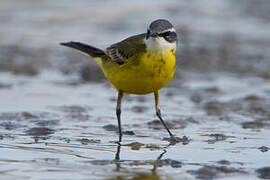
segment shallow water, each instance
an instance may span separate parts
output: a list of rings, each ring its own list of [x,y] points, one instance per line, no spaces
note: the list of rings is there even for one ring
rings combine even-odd
[[[25,77],[19,77],[9,74],[1,74],[0,82],[9,82],[12,87],[0,89],[1,104],[0,102],[1,112],[0,116],[1,138],[0,148],[1,154],[1,177],[8,179],[26,179],[30,178],[43,179],[50,177],[54,179],[105,179],[113,179],[119,177],[127,178],[132,177],[156,176],[162,179],[177,179],[181,178],[192,179],[202,176],[206,179],[225,178],[247,178],[254,179],[257,175],[254,170],[269,165],[269,120],[264,118],[270,114],[264,115],[259,112],[252,115],[245,115],[249,112],[243,107],[236,110],[229,105],[233,99],[243,106],[248,106],[244,99],[249,96],[260,97],[269,95],[270,89],[270,81],[266,82],[256,78],[243,78],[235,77],[229,74],[216,78],[196,80],[194,76],[187,82],[178,87],[172,87],[162,90],[161,99],[164,117],[174,133],[178,137],[187,136],[190,141],[169,146],[169,142],[165,140],[168,135],[162,126],[155,121],[152,95],[142,96],[129,96],[124,99],[123,108],[123,128],[129,135],[124,134],[120,155],[120,160],[115,160],[118,146],[115,142],[117,138],[116,127],[117,123],[114,112],[116,92],[105,83],[98,83],[73,85],[68,84],[71,78],[52,72],[46,72],[33,78]],[[224,112],[211,109],[211,112],[221,113],[208,115],[209,108],[204,108],[212,99],[229,106]],[[243,123],[254,121],[262,121],[261,126],[243,128]],[[196,93],[203,97],[200,103],[192,102],[192,97]],[[250,89],[248,93],[241,93],[243,85]],[[269,98],[267,104],[257,103],[263,107],[269,105]],[[166,151],[158,163],[157,158]],[[157,163],[156,172],[152,171]],[[238,85],[241,79],[242,86]],[[225,82],[230,82],[226,87]],[[232,97],[230,92],[234,92]]]
[[[144,179],[249,179],[270,178],[269,152],[270,122],[270,53],[267,48],[270,44],[269,27],[269,2],[262,0],[255,2],[247,0],[244,4],[233,1],[217,1],[210,3],[206,0],[195,2],[162,0],[145,2],[141,0],[132,3],[128,1],[95,1],[87,2],[80,0],[75,3],[70,1],[36,1],[11,0],[0,2],[0,23],[4,25],[0,29],[0,179]],[[122,147],[118,146],[117,123],[115,112],[117,92],[111,87],[95,64],[87,58],[70,49],[59,46],[59,42],[72,40],[88,42],[103,48],[132,34],[145,31],[149,21],[160,17],[169,19],[176,25],[180,38],[179,49],[177,53],[178,64],[175,77],[169,85],[161,91],[161,108],[164,119],[175,135],[183,141],[173,145],[169,143],[167,133],[155,116],[153,95],[139,96],[125,96],[122,107],[122,120],[124,132]]]

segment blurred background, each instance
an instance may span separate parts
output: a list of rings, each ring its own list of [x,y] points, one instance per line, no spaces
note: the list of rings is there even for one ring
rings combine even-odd
[[[177,63],[182,71],[191,71],[207,73],[212,72],[230,72],[242,75],[254,75],[269,79],[270,75],[269,45],[270,41],[269,31],[270,27],[269,20],[270,3],[266,0],[253,1],[249,0],[239,1],[227,0],[221,0],[210,3],[206,0],[198,1],[166,1],[162,0],[154,1],[147,1],[139,0],[135,2],[97,0],[87,1],[79,0],[75,2],[63,0],[56,1],[28,0],[10,0],[1,2],[0,19],[1,26],[0,33],[0,70],[4,72],[11,72],[17,74],[36,75],[46,69],[51,69],[65,73],[79,73],[82,79],[88,81],[102,79],[103,75],[95,68],[88,69],[89,66],[94,66],[93,62],[86,57],[81,56],[69,49],[59,46],[59,42],[74,40],[88,43],[104,49],[111,44],[132,35],[144,32],[151,21],[160,18],[165,18],[169,20],[176,26],[180,39]]]
[[[221,177],[225,179],[250,179],[269,178],[270,106],[270,0],[218,0],[214,1],[204,0],[197,1],[193,0],[138,0],[134,1],[118,0],[56,0],[2,0],[0,4],[0,173],[0,179],[57,179],[140,179],[215,179]],[[71,49],[59,45],[60,42],[78,41],[90,44],[99,48],[105,48],[132,35],[146,32],[148,24],[159,18],[167,19],[176,27],[179,39],[176,74],[168,86],[161,91],[161,109],[166,122],[176,136],[180,137],[187,136],[187,140],[168,148],[167,133],[154,115],[153,95],[139,96],[126,96],[123,102],[122,121],[125,132],[120,155],[121,162],[114,161],[116,150],[120,150],[114,142],[117,138],[117,123],[115,115],[116,92],[106,80],[96,64],[88,57]],[[158,171],[156,175],[150,170],[158,164]],[[162,154],[164,155],[160,161],[155,160]]]

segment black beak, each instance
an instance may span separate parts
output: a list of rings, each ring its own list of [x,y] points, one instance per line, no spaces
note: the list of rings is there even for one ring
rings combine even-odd
[[[150,36],[154,38],[158,37],[158,34],[156,33],[151,33]]]
[[[151,30],[148,30],[146,35],[146,39],[148,39],[150,36],[154,38],[158,36],[158,34],[150,31]]]
[[[148,28],[146,35],[146,41],[150,36],[150,30]]]

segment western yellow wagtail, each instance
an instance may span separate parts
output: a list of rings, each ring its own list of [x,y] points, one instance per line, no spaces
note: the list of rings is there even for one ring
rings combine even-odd
[[[177,45],[177,34],[172,24],[168,21],[164,19],[159,19],[152,22],[145,33],[129,37],[120,42],[113,44],[104,51],[92,46],[78,42],[73,42],[61,43],[61,45],[67,46],[83,52],[92,57],[102,70],[105,76],[112,84],[118,92],[118,96],[116,109],[116,113],[118,121],[119,135],[119,143],[122,139],[121,118],[121,103],[124,93],[142,95],[152,93],[154,93],[155,101],[156,114],[168,132],[172,140],[175,138],[163,120],[161,116],[159,94],[161,88],[168,84],[174,75],[176,63],[175,53]]]

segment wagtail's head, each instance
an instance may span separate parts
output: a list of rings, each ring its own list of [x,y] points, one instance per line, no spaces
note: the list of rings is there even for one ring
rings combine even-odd
[[[177,34],[173,26],[168,20],[163,19],[159,19],[154,21],[148,27],[145,39],[146,39],[146,44],[147,50],[149,50],[157,54],[161,54],[169,50],[176,49],[177,43]]]

